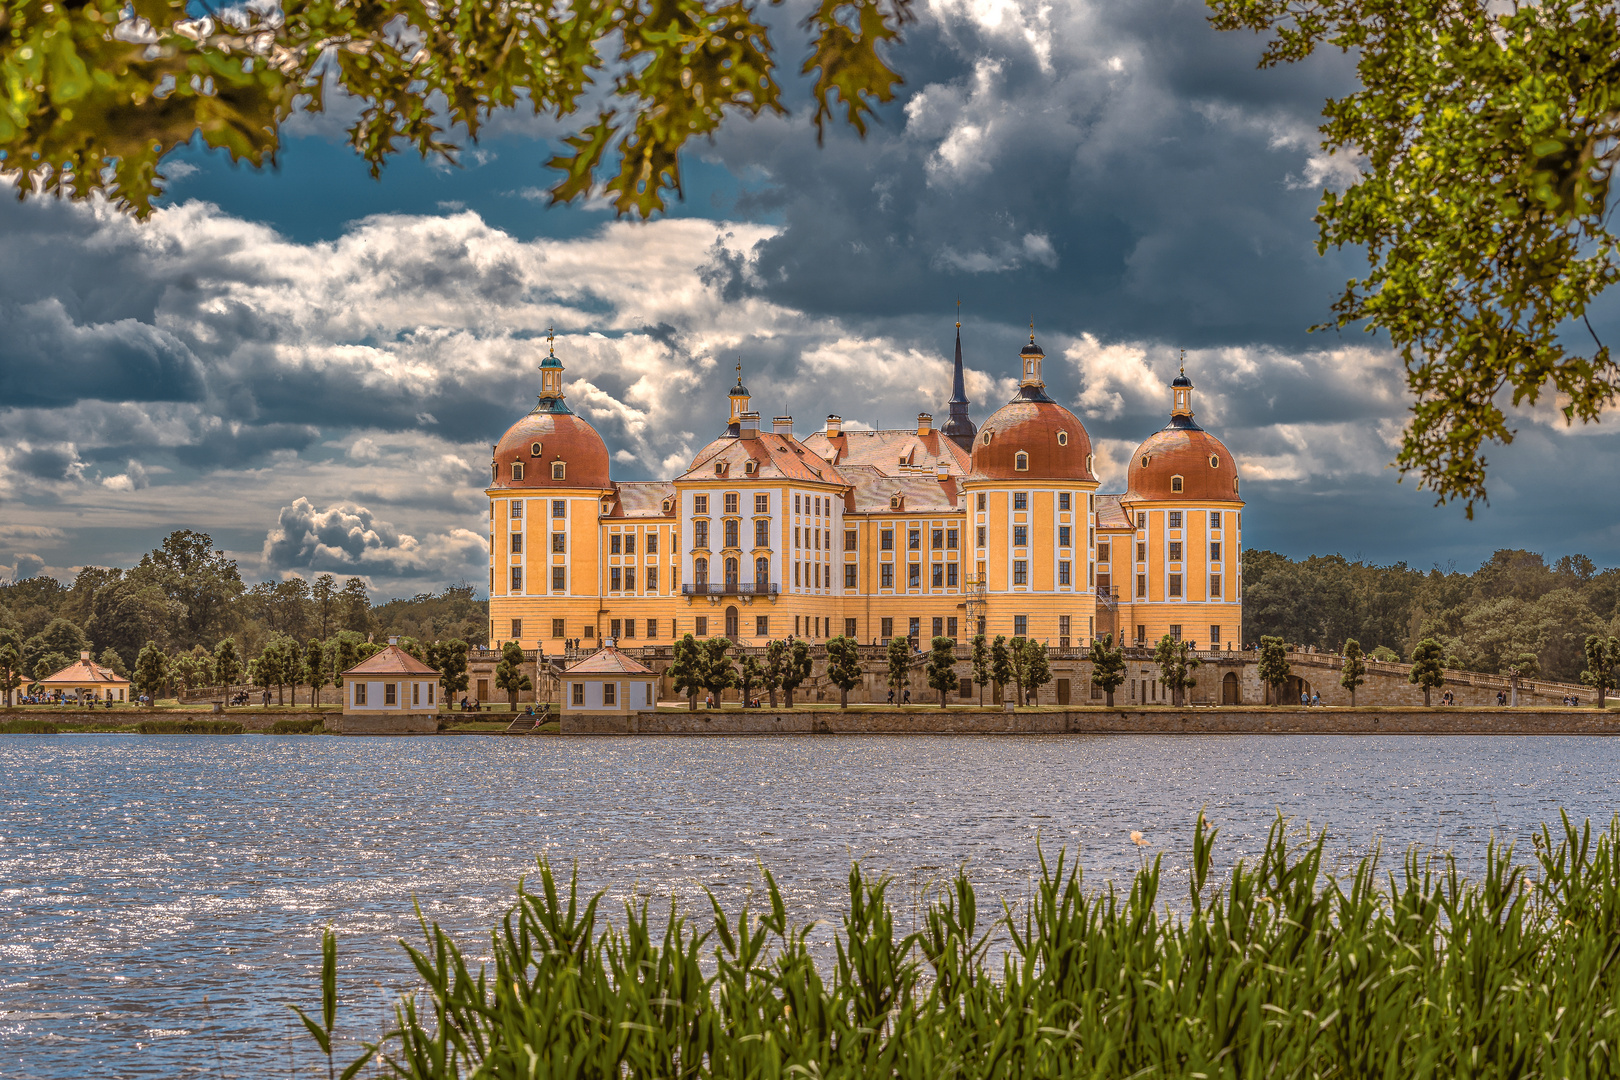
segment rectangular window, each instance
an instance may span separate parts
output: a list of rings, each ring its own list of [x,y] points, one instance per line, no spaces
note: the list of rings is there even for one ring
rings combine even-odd
[[[706,514],[708,511],[708,495],[694,495],[694,514]]]
[[[645,576],[645,588],[648,593],[656,593],[658,589],[659,569],[655,566],[651,566],[646,569]]]
[[[921,536],[920,529],[916,528],[911,528],[908,533],[908,550],[921,550]]]
[[[931,637],[937,637],[944,636],[944,622],[943,617],[933,617],[931,627]]]
[[[737,514],[739,505],[738,495],[734,493],[728,493],[723,496],[723,512],[727,514]]]
[[[698,616],[694,618],[694,626],[695,636],[701,638],[708,636],[707,629],[707,623],[708,621],[706,616]]]
[[[755,636],[760,637],[768,637],[769,633],[769,617],[764,615],[758,615],[756,619]]]
[[[1097,561],[1107,563],[1111,561],[1111,545],[1107,542],[1103,542],[1098,545],[1097,552]]]
[[[801,584],[800,577],[801,573],[800,568],[802,564],[797,561],[793,562],[794,570],[794,586],[797,587]]]
[[[735,548],[739,547],[740,522],[735,519],[726,519],[724,522],[725,548]]]
[[[1066,548],[1071,546],[1071,528],[1068,526],[1059,526],[1059,547]]]
[[[573,705],[579,706],[583,706],[585,702],[585,685],[581,682],[576,682],[571,685],[571,700]]]
[[[560,618],[553,618],[551,621],[551,636],[554,638],[563,638],[565,635],[565,620]]]
[[[1182,527],[1182,512],[1178,511],[1173,511],[1168,514],[1169,521],[1167,526],[1172,529],[1178,529]]]
[[[853,639],[856,637],[857,629],[857,620],[854,618],[845,618],[844,623],[844,636]]]
[[[954,562],[946,564],[946,588],[955,588],[959,586],[959,568],[957,563]]]
[[[1027,561],[1021,560],[1015,560],[1013,564],[1013,583],[1016,585],[1023,585],[1027,584],[1028,574],[1028,565]]]
[[[566,550],[565,533],[556,532],[551,534],[551,549],[552,553],[565,553]]]
[[[1210,635],[1209,638],[1209,643],[1211,647],[1218,647],[1222,641],[1221,628],[1219,624],[1211,624],[1209,628]]]
[[[354,704],[358,706],[367,704],[367,684],[363,682],[357,682],[353,684],[354,686]]]
[[[1063,638],[1070,636],[1071,626],[1071,617],[1067,615],[1061,615],[1059,618],[1059,635]]]
[[[394,683],[385,683],[384,686],[385,695],[384,704],[388,706],[393,706],[398,704],[398,698],[397,694],[398,684]]]
[[[920,618],[911,618],[909,621],[908,636],[914,640],[920,637]]]
[[[521,554],[523,549],[523,535],[519,532],[514,532],[510,534],[510,550],[512,554]]]
[[[612,534],[610,537],[610,548],[609,553],[612,555],[622,554],[622,537],[618,534]]]
[[[1170,637],[1174,640],[1178,642],[1182,640],[1182,628],[1180,624],[1172,624],[1169,628]]]
[[[764,514],[769,512],[769,496],[766,494],[756,494],[754,497],[754,510],[756,514]]]
[[[1145,542],[1138,542],[1136,546],[1136,558],[1138,562],[1146,562],[1146,546]]]
[[[894,533],[892,529],[883,529],[880,534],[880,549],[886,551],[893,550],[894,546]]]
[[[953,616],[946,618],[946,625],[945,636],[956,639],[958,635],[958,618]]]
[[[622,591],[622,568],[613,566],[610,570],[610,591]]]
[[[931,532],[931,548],[934,550],[943,550],[944,544],[944,529],[933,529]]]
[[[603,702],[604,707],[611,706],[616,706],[616,683],[610,682],[605,682],[602,684]]]
[[[857,575],[857,568],[856,564],[846,564],[844,568],[844,588],[853,589],[858,586]]]
[[[1209,594],[1209,599],[1221,599],[1222,595],[1221,588],[1221,577],[1218,575],[1212,575],[1209,580],[1210,581]]]
[[[1217,563],[1221,561],[1221,546],[1220,542],[1211,542],[1209,546],[1210,548],[1210,562]]]
[[[611,619],[609,626],[609,636],[615,640],[617,640],[622,637],[622,621],[619,619]]]
[[[894,634],[893,622],[893,618],[881,618],[881,637],[886,641],[893,638]]]
[[[1137,514],[1137,519],[1136,524],[1139,529],[1143,529],[1147,528],[1148,520],[1148,513],[1140,510]]]
[[[955,529],[948,529],[946,536],[946,550],[959,550],[959,532]]]
[[[1209,527],[1212,529],[1221,529],[1221,514],[1217,511],[1211,511],[1209,514]]]
[[[844,550],[847,552],[853,552],[857,550],[857,534],[856,530],[845,530],[844,537]]]
[[[814,566],[814,572],[813,576],[814,580],[814,587],[818,589],[822,587],[821,576],[821,572],[822,568],[819,563]]]
[[[1013,506],[1014,510],[1027,510],[1028,504],[1028,496],[1027,492],[1015,492],[1013,498]]]
[[[650,555],[654,555],[658,554],[658,533],[654,531],[648,533],[646,540],[646,553]]]
[[[647,619],[645,627],[645,636],[649,639],[656,639],[658,636],[658,619]]]
[[[510,567],[510,591],[514,592],[522,592],[523,572],[522,567]]]
[[[1028,528],[1026,525],[1013,525],[1013,545],[1016,547],[1022,547],[1027,546],[1028,542],[1027,538]]]
[[[1140,643],[1146,641],[1146,625],[1138,624],[1136,628],[1136,640]]]
[[[694,521],[694,549],[708,549],[708,522],[705,520]]]
[[[634,567],[628,566],[624,568],[625,581],[624,590],[630,592],[635,592],[636,571]]]
[[[978,547],[983,548],[986,544],[986,526],[978,526],[976,533],[976,541]]]
[[[1027,636],[1027,615],[1014,615],[1014,636]]]
[[[770,538],[769,533],[770,521],[763,519],[755,521],[755,529],[754,546],[760,548],[769,547]]]
[[[562,567],[552,567],[552,590],[560,592],[565,591],[566,587],[566,583],[565,578],[566,568]]]
[[[1146,574],[1138,574],[1136,577],[1136,595],[1137,599],[1147,599]]]
[[[987,496],[983,492],[977,495],[976,507],[978,511],[984,511],[987,507]]]
[[[801,512],[801,497],[799,494],[795,494],[794,499],[794,511],[796,514]]]
[[[551,516],[554,518],[564,518],[566,515],[566,504],[565,500],[552,500],[551,505]]]
[[[908,564],[907,587],[911,589],[915,589],[920,588],[921,576],[921,566],[917,563]]]
[[[630,533],[624,535],[624,554],[629,555],[636,555],[636,534]]]
[[[1071,494],[1067,492],[1063,492],[1059,494],[1059,511],[1067,511],[1071,509]]]
[[[435,688],[436,684],[432,683],[427,683],[427,703],[432,706],[435,702]]]
[[[801,528],[796,526],[794,529],[794,539],[793,546],[796,551],[802,548],[801,537]]]
[[[1179,574],[1172,574],[1168,576],[1168,595],[1172,597],[1182,597],[1182,576]]]
[[[522,620],[515,618],[511,620],[511,639],[516,640],[521,639],[522,635]]]
[[[566,471],[566,466],[564,462],[558,461],[552,462],[552,479],[559,481],[565,479]]]
[[[1170,542],[1168,546],[1169,552],[1169,561],[1174,562],[1178,562],[1182,561],[1182,542]]]
[[[1059,561],[1058,568],[1059,585],[1066,586],[1071,584],[1071,563],[1068,561]]]
[[[509,505],[510,507],[510,517],[513,519],[521,519],[523,516],[523,502],[520,500],[512,500]]]
[[[624,638],[636,638],[636,620],[632,619],[626,619],[624,626]]]
[[[880,567],[880,587],[885,588],[894,588],[894,567],[892,563],[883,563]]]
[[[944,563],[932,563],[931,580],[931,587],[938,588],[944,588]]]

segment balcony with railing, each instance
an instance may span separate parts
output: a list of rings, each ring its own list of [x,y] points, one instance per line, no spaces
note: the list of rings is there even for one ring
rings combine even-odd
[[[720,596],[731,595],[776,596],[780,593],[779,583],[769,582],[746,582],[730,580],[721,582],[700,582],[684,584],[682,588],[682,596],[703,596],[707,595]]]

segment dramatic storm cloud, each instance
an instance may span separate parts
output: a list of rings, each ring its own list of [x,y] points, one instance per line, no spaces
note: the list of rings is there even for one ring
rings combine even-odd
[[[1185,351],[1202,421],[1226,439],[1245,473],[1250,546],[1469,565],[1501,545],[1620,561],[1620,532],[1584,490],[1591,476],[1612,473],[1620,446],[1606,428],[1566,430],[1551,402],[1521,413],[1519,441],[1493,452],[1493,502],[1472,524],[1403,484],[1389,468],[1405,417],[1400,365],[1377,338],[1308,333],[1358,266],[1355,253],[1316,255],[1311,214],[1323,186],[1349,183],[1356,163],[1323,157],[1313,131],[1323,99],[1348,88],[1348,62],[1328,56],[1296,69],[1255,72],[1256,39],[1213,32],[1194,2],[1048,3],[1031,0],[932,0],[897,57],[908,84],[865,141],[837,131],[818,149],[796,85],[793,117],[737,124],[688,158],[689,200],[658,221],[615,222],[597,206],[542,210],[554,129],[525,117],[502,117],[460,171],[400,161],[376,184],[342,147],[340,117],[305,124],[278,174],[253,175],[198,153],[173,171],[170,205],[143,224],[95,207],[0,202],[0,577],[131,562],[173,527],[207,530],[241,561],[247,577],[359,573],[385,594],[484,578],[482,489],[490,445],[532,401],[548,329],[555,327],[569,402],[604,434],[619,479],[673,476],[718,431],[738,359],[763,414],[792,413],[802,434],[836,411],[851,425],[898,426],[943,408],[958,297],[975,415],[981,420],[1010,394],[1030,320],[1048,356],[1047,383],[1092,430],[1104,483],[1117,488],[1136,443],[1165,421],[1167,383]],[[796,42],[800,10],[781,9],[778,40]]]

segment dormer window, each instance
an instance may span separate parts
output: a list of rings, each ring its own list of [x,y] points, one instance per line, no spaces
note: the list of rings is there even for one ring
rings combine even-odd
[[[524,468],[522,462],[514,461],[511,467],[511,477],[513,481],[522,481],[524,474]]]
[[[555,481],[560,481],[565,479],[566,475],[566,467],[565,462],[559,461],[553,461],[551,468],[551,478]]]
[[[542,453],[542,444],[537,441],[532,443],[531,448],[531,456],[536,457],[540,457]]]
[[[992,431],[983,431],[981,438],[981,443],[987,446],[990,444],[992,437]]]
[[[1068,432],[1059,430],[1056,437],[1058,445],[1065,446],[1068,444]]]
[[[714,469],[715,475],[720,476],[725,476],[727,469],[726,464],[722,462],[716,462]]]
[[[750,476],[755,475],[758,471],[758,462],[751,460],[745,463],[745,474]]]
[[[492,462],[492,482],[499,481],[499,467],[498,462]]]
[[[1150,458],[1148,455],[1144,455],[1141,460],[1141,466],[1144,468],[1148,467],[1150,462]]]
[[[1183,477],[1179,475],[1171,477],[1171,491],[1174,493],[1181,493],[1184,489]]]
[[[1237,493],[1239,489],[1239,483],[1237,478],[1234,478],[1234,482],[1233,487],[1234,493]]]
[[[1094,455],[1088,454],[1086,461],[1086,469],[1088,473],[1094,472]]]
[[[893,510],[901,510],[903,500],[901,496],[892,496],[890,502],[890,508]]]
[[[1029,465],[1029,458],[1026,452],[1020,451],[1015,456],[1015,471],[1028,471]]]
[[[1218,455],[1210,455],[1209,461],[1211,468],[1218,468],[1220,463]]]
[[[661,512],[666,515],[670,513],[672,508],[672,500],[668,499],[664,499],[661,504]]]

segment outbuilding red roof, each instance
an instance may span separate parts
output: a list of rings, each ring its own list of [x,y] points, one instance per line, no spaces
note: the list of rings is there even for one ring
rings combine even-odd
[[[341,674],[345,677],[352,675],[423,675],[437,677],[440,673],[396,645],[390,645]]]
[[[614,647],[607,646],[565,670],[564,675],[591,674],[653,675],[657,673]]]

